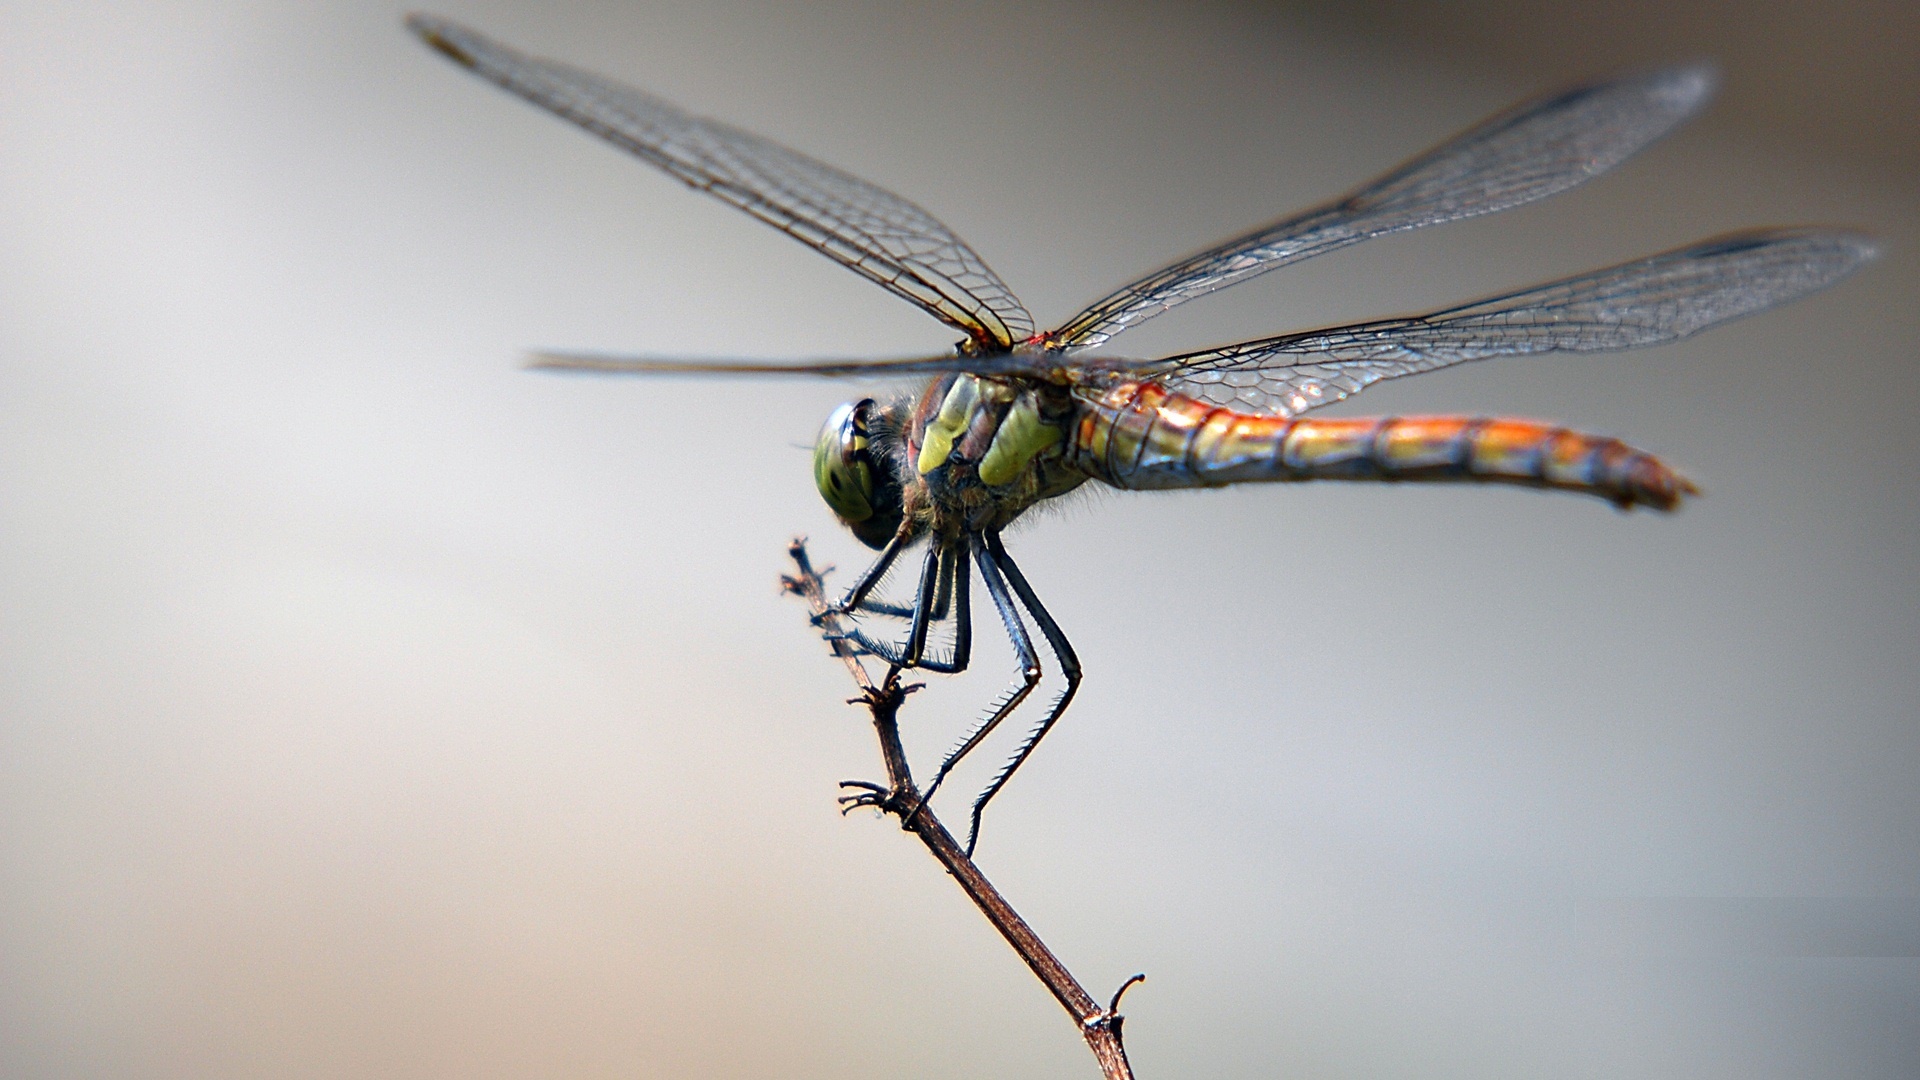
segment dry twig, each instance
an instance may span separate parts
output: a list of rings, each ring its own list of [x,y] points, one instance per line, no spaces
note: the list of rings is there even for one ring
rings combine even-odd
[[[885,784],[851,781],[842,784],[851,791],[841,799],[843,807],[872,806],[899,819],[905,831],[917,836],[1075,1021],[1107,1080],[1133,1080],[1122,1042],[1122,1017],[1117,1011],[1122,994],[1145,976],[1137,974],[1119,988],[1105,1007],[1098,1004],[984,875],[927,806],[912,779],[899,734],[896,712],[908,694],[919,688],[917,684],[901,685],[898,670],[890,668],[880,683],[873,682],[854,647],[847,640],[826,596],[821,575],[812,568],[802,539],[796,537],[789,549],[797,573],[782,578],[783,588],[807,601],[814,621],[836,655],[845,663],[861,694],[850,702],[868,707],[888,776]]]

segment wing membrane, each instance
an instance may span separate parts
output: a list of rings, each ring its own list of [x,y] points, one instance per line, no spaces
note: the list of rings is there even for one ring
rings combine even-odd
[[[1218,349],[1165,358],[1146,369],[1180,392],[1238,410],[1293,415],[1355,394],[1373,383],[1496,355],[1617,350],[1658,344],[1806,295],[1842,279],[1877,253],[1864,235],[1845,231],[1807,229],[1747,231],[1523,291],[1417,317],[1377,321],[1247,342]]]
[[[1047,336],[1050,344],[1063,348],[1090,347],[1179,304],[1271,270],[1375,236],[1502,210],[1561,192],[1611,168],[1677,126],[1704,103],[1714,83],[1710,69],[1696,65],[1578,86],[1504,112],[1339,200],[1290,217],[1155,272],[1102,299]]]
[[[592,374],[691,376],[815,376],[861,378],[885,378],[958,372],[1049,377],[1053,370],[1036,363],[1029,354],[1005,353],[971,357],[952,354],[925,358],[824,360],[789,363],[746,360],[672,358],[584,352],[535,352],[527,362],[533,369]]]
[[[568,66],[523,54],[451,21],[415,14],[407,22],[428,44],[473,72],[630,152],[694,188],[706,192],[766,222],[959,329],[984,349],[1004,348],[1032,334],[1032,319],[1004,283],[969,246],[925,210],[891,193],[823,163],[748,132],[688,114],[659,98]]]

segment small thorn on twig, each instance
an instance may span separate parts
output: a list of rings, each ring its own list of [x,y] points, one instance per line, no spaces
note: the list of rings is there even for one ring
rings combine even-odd
[[[1144,981],[1146,977],[1144,972],[1133,976],[1127,980],[1115,991],[1106,1009],[1089,1015],[1082,1020],[1083,1029],[1090,1031],[1104,1030],[1111,1033],[1115,1039],[1119,1039],[1124,1018],[1118,1011],[1120,1002],[1125,993],[1135,984]]]
[[[924,688],[925,683],[914,683],[902,684],[892,677],[878,686],[863,689],[860,697],[849,699],[848,703],[865,705],[872,709],[895,709],[907,696]]]
[[[1125,993],[1134,985],[1146,981],[1146,975],[1142,973],[1137,973],[1126,981],[1116,990],[1111,999],[1107,1011],[1108,1018],[1117,1019],[1120,1002]]]

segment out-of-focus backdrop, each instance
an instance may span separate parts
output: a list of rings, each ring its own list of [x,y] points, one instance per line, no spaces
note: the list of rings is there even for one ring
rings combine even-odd
[[[806,445],[848,385],[598,381],[538,376],[516,366],[532,345],[767,357],[939,350],[952,333],[780,236],[466,76],[406,36],[390,3],[7,4],[0,14],[0,1072],[11,1077],[1057,1077],[1094,1072],[1066,1019],[916,845],[873,817],[836,815],[834,782],[879,768],[846,679],[775,584],[788,536],[809,533],[823,562],[860,562],[811,489]],[[1088,667],[1081,700],[990,813],[980,861],[1097,993],[1144,969],[1126,1028],[1141,1077],[1907,1078],[1920,1074],[1920,211],[1917,9],[1891,2],[1250,5],[537,4],[449,0],[449,15],[772,136],[897,190],[943,216],[1050,322],[1138,272],[1352,185],[1515,99],[1598,69],[1707,55],[1723,62],[1723,105],[1611,177],[1532,208],[1368,244],[1186,307],[1121,340],[1144,354],[1461,301],[1755,224],[1857,223],[1885,238],[1885,258],[1829,294],[1647,353],[1492,362],[1373,389],[1345,411],[1507,411],[1624,435],[1689,469],[1708,495],[1671,519],[1515,490],[1325,487],[1086,499],[1011,538]],[[923,769],[1011,671],[1005,649],[987,649],[976,671],[915,698],[907,719]]]

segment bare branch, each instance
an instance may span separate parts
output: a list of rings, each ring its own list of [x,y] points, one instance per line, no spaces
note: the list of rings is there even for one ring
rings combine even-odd
[[[865,705],[870,713],[887,773],[887,782],[843,781],[842,810],[869,805],[898,818],[904,830],[918,837],[1078,1025],[1106,1080],[1133,1080],[1121,1037],[1122,1017],[1117,1010],[1121,996],[1145,975],[1136,975],[1121,986],[1103,1009],[983,874],[934,814],[913,782],[899,733],[897,713],[906,696],[919,688],[918,684],[901,685],[897,669],[890,669],[880,683],[873,682],[828,600],[821,575],[812,568],[803,538],[796,538],[788,549],[797,573],[782,578],[783,588],[807,601],[813,621],[835,654],[847,666],[861,694],[850,702]]]

